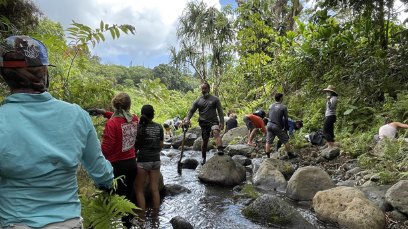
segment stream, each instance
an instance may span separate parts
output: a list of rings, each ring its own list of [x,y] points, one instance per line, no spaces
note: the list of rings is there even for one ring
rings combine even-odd
[[[170,149],[163,149],[161,159],[161,173],[163,174],[164,184],[179,184],[191,190],[191,193],[184,193],[174,196],[167,196],[163,198],[159,213],[157,217],[152,217],[153,212],[149,208],[149,202],[147,202],[147,207],[146,228],[173,228],[169,221],[174,217],[180,216],[192,224],[196,228],[217,228],[221,229],[228,228],[249,228],[253,229],[270,228],[284,228],[275,226],[264,226],[253,222],[243,216],[240,211],[246,206],[240,204],[236,204],[231,200],[234,194],[233,187],[223,187],[205,184],[199,181],[198,174],[201,168],[201,164],[194,170],[184,168],[181,175],[177,173],[177,164],[180,154],[180,150]],[[302,216],[317,228],[322,229],[340,228],[334,225],[326,225],[317,220],[315,216],[309,209],[309,205],[302,205],[292,201],[287,201],[299,211]],[[201,152],[189,150],[184,152],[184,158],[192,158],[201,161]],[[247,183],[251,183],[252,179],[252,171],[251,166],[247,166]],[[217,152],[211,151],[207,153],[207,161]],[[283,194],[267,192],[284,198]],[[259,193],[267,193],[261,191]]]

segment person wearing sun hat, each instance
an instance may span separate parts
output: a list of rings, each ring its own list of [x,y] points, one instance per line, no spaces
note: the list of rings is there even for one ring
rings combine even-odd
[[[329,148],[334,147],[334,137],[335,139],[334,130],[334,124],[336,121],[336,115],[338,96],[337,91],[336,93],[335,88],[332,84],[327,87],[328,88],[321,90],[326,93],[326,101],[327,99],[325,115],[326,118],[324,123],[323,132],[326,140],[327,140]]]
[[[77,168],[80,161],[97,185],[109,187],[113,184],[113,170],[111,164],[102,155],[100,143],[91,120],[87,112],[77,105],[55,99],[48,91],[48,69],[49,63],[47,50],[43,43],[36,39],[26,36],[10,36],[0,43],[0,67],[1,75],[9,87],[11,95],[5,98],[0,109],[0,202],[0,229],[59,228],[83,228],[81,214],[81,204],[78,197],[78,187],[76,177]]]

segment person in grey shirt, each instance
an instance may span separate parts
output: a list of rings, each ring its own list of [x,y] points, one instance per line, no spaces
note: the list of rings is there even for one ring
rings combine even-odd
[[[210,85],[206,82],[201,85],[202,96],[195,100],[188,114],[184,121],[186,123],[191,123],[190,119],[198,108],[199,112],[199,124],[201,128],[202,132],[202,137],[203,141],[201,146],[202,154],[202,164],[205,164],[206,160],[206,156],[207,146],[211,132],[212,132],[218,149],[218,155],[223,155],[222,140],[220,136],[220,132],[224,127],[224,119],[223,110],[219,98],[215,96],[209,94],[210,90]],[[218,117],[216,116],[218,111]]]
[[[267,125],[267,130],[266,145],[265,149],[268,159],[270,156],[271,146],[275,138],[278,137],[279,141],[284,144],[289,158],[296,157],[296,154],[290,152],[289,138],[287,132],[289,128],[288,121],[288,114],[287,107],[282,104],[283,100],[283,93],[275,93],[275,99],[276,103],[272,104],[269,108],[269,121]]]
[[[330,85],[325,89],[322,90],[327,94],[327,99],[325,115],[326,118],[324,123],[323,132],[324,136],[328,143],[328,148],[334,147],[334,137],[335,139],[334,130],[334,124],[336,121],[337,100],[337,96],[338,96],[335,90],[335,86]]]

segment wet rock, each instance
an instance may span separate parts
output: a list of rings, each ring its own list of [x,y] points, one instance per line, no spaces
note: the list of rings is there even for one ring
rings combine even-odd
[[[183,161],[182,162],[182,168],[185,169],[191,169],[195,170],[196,168],[199,164],[199,163],[196,159],[188,158]]]
[[[402,180],[390,187],[387,191],[385,196],[387,204],[391,205],[393,208],[403,213],[408,215],[408,197],[407,199],[408,193],[408,180]]]
[[[257,199],[260,196],[258,192],[254,189],[252,185],[248,184],[243,185],[245,186],[236,186],[237,187],[241,187],[241,190],[240,188],[239,193],[235,194],[232,198],[235,203],[238,203],[247,206],[253,201]],[[234,188],[235,191],[235,186]]]
[[[149,187],[149,182],[150,184],[149,178],[147,175],[144,187],[144,194],[146,198],[151,198],[152,194],[151,196],[151,191]],[[158,187],[160,192],[163,191],[164,191],[164,185],[163,176],[161,172],[160,173],[159,181],[158,183]]]
[[[245,126],[240,126],[232,129],[225,133],[222,138],[222,142],[223,146],[227,146],[231,141],[236,140],[240,140],[248,134],[248,130],[246,126],[244,125]]]
[[[174,229],[194,229],[194,228],[188,221],[183,218],[179,216],[178,216],[171,218],[170,223],[172,224],[173,228]]]
[[[307,221],[291,206],[286,202],[280,198],[275,196],[269,195],[263,195],[251,203],[249,206],[242,210],[242,214],[247,217],[254,221],[266,226],[276,225],[284,228],[303,229],[315,228]]]
[[[319,191],[330,189],[336,187],[333,181],[327,173],[318,167],[308,166],[309,167],[304,167],[297,170],[295,172],[291,178],[288,182],[286,193],[286,196],[291,199],[299,201],[306,200],[312,200],[315,194]]]
[[[286,182],[285,178],[281,172],[275,169],[268,169],[265,167],[261,166],[256,173],[253,178],[253,184],[258,188],[265,190],[284,190],[286,187],[287,182]]]
[[[198,138],[197,135],[190,133],[186,133],[184,146],[193,146],[195,140]],[[180,134],[180,135],[173,137],[172,138],[171,145],[172,143],[173,148],[177,149],[182,145],[183,135],[185,134]]]
[[[236,161],[241,164],[241,165],[246,166],[251,164],[251,160],[248,158],[242,155],[236,155],[231,158]]]
[[[366,195],[366,197],[370,200],[384,212],[392,210],[391,206],[389,206],[386,202],[385,197],[387,190],[392,186],[390,185],[384,185],[380,186],[372,186],[364,187],[362,186],[358,188]]]
[[[201,147],[202,143],[203,142],[202,137],[199,137],[194,141],[193,146],[193,150],[196,151],[201,151]],[[215,146],[215,145],[212,139],[209,139],[208,143],[207,144],[207,151],[208,151],[214,148]]]
[[[396,210],[395,210],[391,212],[390,213],[389,215],[393,220],[398,221],[404,222],[404,221],[408,220],[408,217],[402,213]]]
[[[253,174],[255,174],[259,168],[262,163],[264,159],[262,158],[253,158],[252,161],[252,168]]]
[[[192,191],[187,188],[178,184],[168,184],[166,185],[165,186],[166,196],[174,196],[185,192],[188,193],[192,193],[190,192]]]
[[[384,229],[386,224],[384,213],[359,190],[355,188],[347,187],[337,187],[329,190],[317,192],[313,199],[313,205],[317,218],[323,221],[335,222],[342,226],[350,228],[357,228]]]
[[[235,161],[230,157],[226,155],[221,156],[215,155],[207,161],[207,163],[203,165],[199,174],[198,177],[202,182],[208,183],[215,184],[223,186],[230,186],[237,185],[246,180],[246,170],[242,165]]]
[[[171,148],[172,144],[171,146],[171,142],[163,142],[163,149],[167,149]]]
[[[337,157],[340,153],[340,149],[337,147],[331,147],[333,148],[328,148],[324,149],[321,153],[322,156],[329,160],[331,160]]]
[[[251,146],[240,144],[236,144],[238,145],[229,145],[224,149],[224,153],[232,157],[233,156],[238,155],[242,155],[247,157],[251,157],[251,153],[253,152],[255,148]]]

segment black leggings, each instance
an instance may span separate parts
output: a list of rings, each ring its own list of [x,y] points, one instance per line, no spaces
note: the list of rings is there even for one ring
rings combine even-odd
[[[334,124],[336,121],[336,116],[334,115],[330,115],[332,116],[326,116],[325,122],[324,123],[323,132],[325,139],[329,142],[334,142],[335,135],[334,134]]]
[[[123,182],[119,180],[118,182],[118,186],[116,191],[116,195],[117,194],[121,196],[125,196],[130,202],[136,203],[135,199],[134,188],[134,182],[136,177],[137,171],[137,165],[136,158],[131,158],[131,159],[116,161],[112,163],[111,162],[113,169],[115,179],[116,178],[122,175],[126,176],[125,177]],[[130,229],[132,225],[129,221],[134,217],[130,215],[122,218],[122,222],[123,221],[125,226]]]

